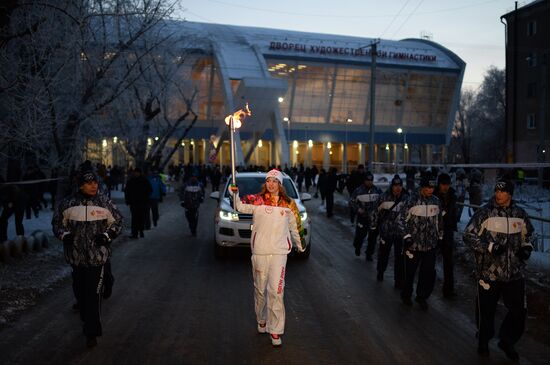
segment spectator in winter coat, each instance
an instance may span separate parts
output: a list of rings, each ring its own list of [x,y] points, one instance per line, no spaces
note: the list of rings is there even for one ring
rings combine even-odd
[[[325,199],[327,186],[327,174],[325,170],[326,169],[321,169],[319,173],[317,184],[317,190],[319,193],[323,204],[325,203]]]
[[[364,167],[361,163],[357,168],[353,170],[348,178],[346,183],[346,187],[348,191],[349,196],[351,197],[354,191],[363,183],[365,171],[364,172]],[[356,209],[354,209],[349,203],[350,221],[352,225],[356,222],[355,221]]]
[[[109,273],[105,267],[111,255],[110,242],[119,235],[122,227],[122,216],[108,197],[98,192],[98,176],[92,170],[80,172],[79,178],[80,191],[64,200],[57,206],[52,219],[53,234],[63,242],[65,259],[73,268],[73,288],[77,301],[81,319],[84,323],[83,332],[87,339],[87,347],[93,347],[97,345],[96,337],[102,335],[102,326],[100,320],[101,298],[103,294],[105,278]]]
[[[439,199],[433,194],[436,183],[428,174],[421,179],[419,191],[408,200],[403,209],[400,221],[403,233],[405,269],[405,282],[401,294],[402,302],[407,305],[412,305],[411,299],[417,269],[419,268],[419,274],[416,292],[416,300],[424,311],[428,309],[427,300],[434,288],[436,274],[435,270],[436,250],[439,240],[443,238],[443,229],[442,214]]]
[[[464,202],[467,189],[466,184],[466,175],[464,170],[461,168],[456,171],[456,179],[455,190],[457,198],[456,217],[457,225],[460,221],[464,206],[462,205]]]
[[[442,211],[443,225],[443,238],[439,243],[439,247],[443,260],[443,270],[444,274],[443,293],[444,297],[449,299],[455,296],[454,287],[454,248],[455,244],[454,239],[454,232],[457,231],[456,206],[456,202],[457,198],[454,190],[451,186],[451,178],[447,173],[443,173],[438,176],[437,182],[438,182],[435,194],[439,199]]]
[[[237,187],[232,187],[235,197],[236,207],[239,212],[253,214],[253,225],[251,242],[255,307],[258,333],[270,333],[272,346],[280,346],[282,342],[280,337],[284,332],[285,321],[284,290],[287,256],[292,248],[291,241],[302,253],[305,249],[303,239],[304,235],[299,212],[294,200],[287,195],[283,186],[283,174],[277,170],[270,170],[266,176],[266,180],[261,193],[245,197],[243,202],[239,199]]]
[[[41,203],[43,200],[44,186],[45,182],[34,182],[32,183],[21,184],[21,186],[27,195],[26,218],[31,220],[31,208],[35,217],[39,217],[39,212],[41,209]],[[46,178],[43,172],[35,165],[30,165],[22,177],[21,181],[28,181],[41,180]]]
[[[151,183],[142,175],[141,169],[136,167],[132,172],[132,177],[127,182],[125,188],[125,202],[130,207],[131,215],[131,237],[133,238],[144,237],[145,221],[149,198],[152,191]]]
[[[378,232],[374,218],[377,210],[377,203],[382,191],[377,187],[373,185],[374,175],[368,170],[363,177],[363,182],[353,193],[350,199],[350,206],[356,211],[357,221],[354,240],[353,244],[355,248],[355,255],[360,256],[362,247],[364,240],[368,235],[366,254],[366,261],[372,261],[372,255],[374,254]]]
[[[196,176],[192,176],[187,183],[183,183],[179,191],[180,205],[185,208],[185,213],[192,236],[196,236],[199,212],[199,208],[204,199],[204,189],[202,185],[198,180]]]
[[[146,211],[145,229],[150,229],[151,225],[151,217],[152,219],[152,223],[156,228],[159,218],[159,202],[162,202],[162,198],[166,193],[166,186],[162,180],[160,175],[158,169],[153,169],[151,174],[147,178],[151,187],[152,191],[149,195],[149,206]]]
[[[483,356],[489,355],[489,341],[494,335],[494,320],[498,301],[502,296],[504,304],[508,311],[500,328],[498,345],[510,359],[517,361],[519,356],[514,347],[524,331],[527,310],[525,302],[525,284],[524,273],[525,261],[529,259],[535,243],[534,229],[526,212],[513,201],[514,185],[509,179],[499,179],[496,184],[494,198],[476,212],[468,224],[464,234],[464,241],[473,251],[477,268],[478,283],[477,298],[478,311],[477,315],[478,329],[478,353]]]
[[[380,242],[377,267],[377,281],[383,281],[384,272],[387,268],[390,252],[393,245],[394,250],[394,284],[395,288],[401,289],[404,281],[404,264],[402,252],[403,247],[401,227],[399,221],[402,209],[409,197],[408,193],[403,187],[403,182],[399,175],[395,175],[391,181],[390,186],[387,191],[382,194],[377,202],[376,221],[380,236],[379,242]]]
[[[481,182],[482,176],[481,172],[477,169],[473,169],[470,174],[469,185],[468,187],[469,199],[470,204],[478,206],[481,206],[483,198],[482,193],[482,187]],[[474,207],[470,209],[474,212],[480,208]],[[469,208],[470,218],[472,215]]]
[[[332,217],[333,215],[334,196],[334,192],[336,191],[338,179],[336,172],[336,168],[331,167],[327,175],[326,182],[326,214],[328,218]]]
[[[15,215],[15,222],[16,234],[23,236],[25,233],[23,222],[26,204],[26,195],[22,189],[18,185],[10,184],[3,185],[3,179],[0,175],[0,199],[2,210],[0,217],[0,244],[8,239],[8,222],[11,215]]]

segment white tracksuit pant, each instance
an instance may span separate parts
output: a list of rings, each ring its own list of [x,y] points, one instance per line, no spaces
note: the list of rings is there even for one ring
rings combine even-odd
[[[255,290],[254,294],[256,318],[258,323],[266,323],[266,329],[269,334],[284,334],[285,318],[284,295],[285,276],[287,255],[252,255],[252,263],[253,277]]]

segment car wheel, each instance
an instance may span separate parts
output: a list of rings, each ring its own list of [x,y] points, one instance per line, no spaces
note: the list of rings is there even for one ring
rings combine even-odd
[[[311,240],[310,242],[307,246],[304,252],[296,252],[297,258],[301,259],[302,260],[308,259],[310,255],[311,249]]]
[[[225,247],[219,246],[215,240],[214,243],[214,254],[215,258],[220,259],[224,258],[226,254]]]

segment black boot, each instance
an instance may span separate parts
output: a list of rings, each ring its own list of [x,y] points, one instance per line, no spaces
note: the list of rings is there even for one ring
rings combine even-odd
[[[517,351],[512,347],[514,346],[508,345],[506,344],[501,341],[498,342],[498,347],[505,353],[508,358],[514,361],[518,361],[519,359],[519,355]]]

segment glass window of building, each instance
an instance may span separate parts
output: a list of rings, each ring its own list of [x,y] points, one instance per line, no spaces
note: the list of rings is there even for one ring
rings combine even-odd
[[[330,119],[330,123],[342,124],[347,123],[348,118],[351,119],[351,124],[360,124],[364,123],[366,110],[370,93],[370,69],[366,67],[361,68],[342,65],[338,65],[336,69],[336,73],[334,90],[334,94],[332,100],[332,107]]]

